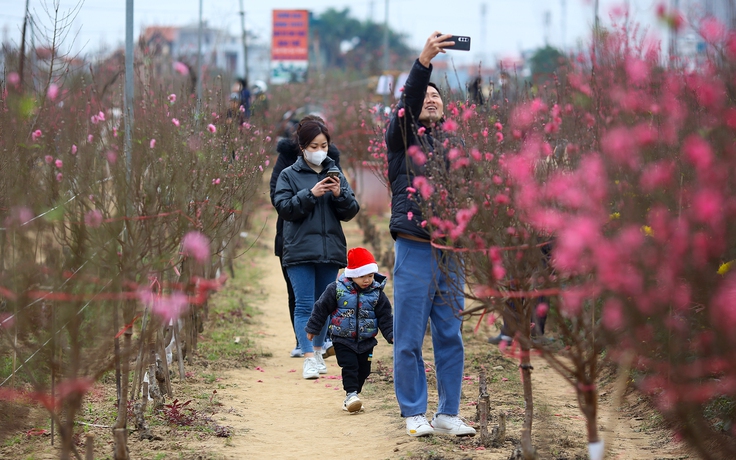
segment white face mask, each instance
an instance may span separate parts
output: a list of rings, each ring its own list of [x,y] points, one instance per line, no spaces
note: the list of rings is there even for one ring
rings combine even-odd
[[[314,165],[319,166],[324,161],[327,156],[327,152],[320,150],[312,152],[305,150],[303,151],[305,160]]]

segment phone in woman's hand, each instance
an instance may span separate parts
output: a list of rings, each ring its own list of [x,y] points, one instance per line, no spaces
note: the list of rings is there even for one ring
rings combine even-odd
[[[327,171],[326,176],[329,178],[339,179],[341,174],[339,169],[335,167],[332,167]]]

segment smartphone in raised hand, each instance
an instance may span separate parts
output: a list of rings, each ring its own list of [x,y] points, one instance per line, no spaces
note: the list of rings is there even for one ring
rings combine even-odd
[[[454,42],[454,45],[443,48],[446,50],[456,50],[469,51],[471,43],[471,37],[467,36],[452,35],[449,39],[445,40]]]

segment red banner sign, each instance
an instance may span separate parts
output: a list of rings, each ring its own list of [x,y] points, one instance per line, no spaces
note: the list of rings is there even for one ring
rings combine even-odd
[[[286,60],[290,61],[299,60],[308,61],[308,43],[309,15],[307,10],[273,10],[272,42],[271,53],[271,60]]]

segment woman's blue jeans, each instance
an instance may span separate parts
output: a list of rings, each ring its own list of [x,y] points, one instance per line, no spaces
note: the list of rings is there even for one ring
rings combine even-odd
[[[300,264],[285,268],[291,281],[295,297],[294,325],[300,349],[304,353],[312,353],[315,347],[321,348],[324,343],[329,319],[325,323],[319,335],[315,336],[313,341],[308,341],[305,329],[312,312],[315,301],[319,298],[330,283],[336,280],[339,269],[338,265],[326,264]]]
[[[419,242],[399,237],[395,243],[394,290],[394,384],[396,396],[403,417],[425,414],[427,410],[428,393],[422,349],[428,318],[430,322],[439,401],[437,414],[458,415],[464,366],[464,348],[461,333],[461,321],[459,314],[464,306],[464,279],[461,273],[461,267],[456,267],[449,276],[439,268],[438,259],[443,253],[432,248],[429,243]]]

